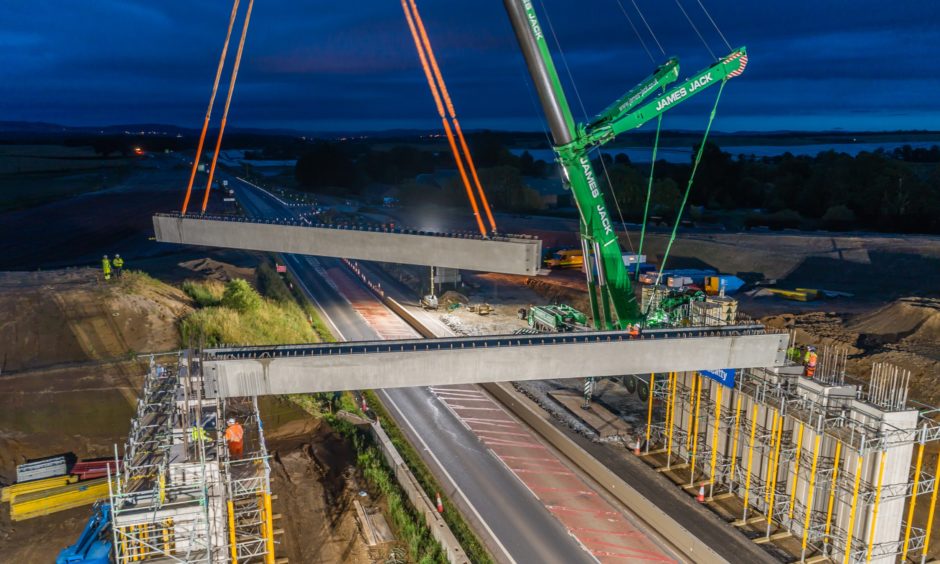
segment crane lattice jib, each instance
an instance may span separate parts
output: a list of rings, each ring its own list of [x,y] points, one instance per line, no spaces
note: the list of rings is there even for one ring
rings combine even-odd
[[[541,101],[555,142],[555,150],[580,213],[583,248],[594,253],[594,266],[585,254],[585,266],[596,325],[600,326],[594,292],[595,283],[591,270],[596,270],[596,283],[603,305],[604,325],[611,327],[615,322],[621,329],[641,318],[612,219],[605,201],[606,190],[594,171],[589,155],[590,149],[613,140],[619,133],[639,127],[715,84],[740,75],[747,64],[746,50],[740,47],[708,68],[637,108],[649,96],[678,77],[678,61],[671,59],[587,124],[575,125],[545,37],[531,0],[503,0]]]

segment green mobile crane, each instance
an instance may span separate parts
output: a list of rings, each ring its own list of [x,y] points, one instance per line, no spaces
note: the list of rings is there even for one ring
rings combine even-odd
[[[588,151],[612,140],[621,133],[639,127],[713,85],[721,83],[742,73],[747,63],[746,49],[740,47],[704,70],[665,92],[665,87],[679,78],[678,60],[671,58],[637,86],[629,91],[587,124],[575,124],[544,34],[531,0],[503,0],[537,91],[553,137],[555,151],[564,171],[564,181],[573,193],[580,216],[580,233],[593,317],[597,327],[624,329],[642,318],[626,268],[612,218],[605,202],[605,190],[595,174]],[[661,90],[660,94],[645,103],[654,93]]]

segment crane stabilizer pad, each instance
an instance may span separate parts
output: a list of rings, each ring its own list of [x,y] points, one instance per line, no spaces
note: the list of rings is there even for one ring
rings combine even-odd
[[[501,236],[484,239],[478,236],[458,234],[434,233],[382,228],[353,228],[304,223],[299,220],[276,221],[204,216],[181,216],[177,214],[155,214],[153,218],[156,241],[170,243],[284,253],[442,267],[476,271],[534,276],[540,274],[542,243],[540,239],[527,236]]]

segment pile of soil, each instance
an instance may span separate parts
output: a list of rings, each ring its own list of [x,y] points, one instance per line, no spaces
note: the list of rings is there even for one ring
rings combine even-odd
[[[171,350],[179,348],[179,336],[175,320],[191,311],[191,300],[177,289],[150,279],[131,275],[104,284],[98,269],[81,268],[76,269],[30,272],[0,272],[0,371],[4,373],[93,360],[125,359],[133,352],[151,352]]]
[[[835,346],[846,351],[848,356],[848,372],[862,381],[867,381],[874,363],[888,363],[911,371],[910,399],[933,405],[940,404],[940,383],[936,377],[940,370],[940,298],[903,297],[871,311],[857,314],[826,312],[815,312],[800,314],[787,314],[765,317],[762,321],[770,327],[794,330],[799,343]]]
[[[255,268],[239,267],[228,263],[222,262],[207,257],[178,263],[179,267],[197,274],[200,279],[217,280],[224,283],[234,279],[245,279],[254,285],[255,279]]]

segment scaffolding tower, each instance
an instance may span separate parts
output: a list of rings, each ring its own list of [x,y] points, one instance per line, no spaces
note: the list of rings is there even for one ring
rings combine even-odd
[[[175,365],[157,364],[152,356],[128,438],[119,469],[111,479],[110,498],[115,562],[119,564],[150,561],[200,563],[233,562],[274,562],[273,519],[271,510],[270,469],[256,400],[222,402],[204,398],[200,358],[190,350],[177,354]],[[238,419],[245,429],[244,454],[235,459],[231,456],[225,442],[223,422],[230,417]]]
[[[686,488],[704,488],[710,500],[718,496],[736,496],[744,506],[736,525],[762,527],[764,540],[789,536],[797,541],[799,561],[824,557],[842,563],[865,562],[926,561],[936,499],[936,470],[931,475],[923,466],[925,444],[940,440],[940,426],[932,419],[936,412],[916,409],[907,400],[910,374],[889,365],[874,365],[869,383],[846,383],[844,350],[823,349],[815,378],[807,378],[802,364],[794,361],[783,367],[738,371],[733,386],[725,386],[703,372],[649,374],[650,393],[646,431],[646,452],[665,460],[661,470],[688,472]],[[914,517],[918,497],[930,495],[930,508],[926,523],[915,526]]]

